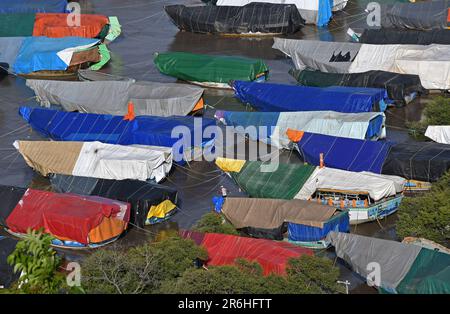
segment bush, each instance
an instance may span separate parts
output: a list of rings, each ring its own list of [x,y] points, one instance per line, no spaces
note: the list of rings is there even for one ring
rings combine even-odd
[[[411,122],[407,123],[410,135],[417,139],[423,140],[427,138],[424,135],[428,125],[450,125],[450,98],[442,97],[437,97],[427,104],[424,110],[424,119],[419,122]]]
[[[397,235],[403,238],[408,236],[422,237],[441,244],[448,247],[450,236],[450,172],[447,172],[438,182],[434,183],[430,192],[421,196],[410,198],[405,198],[401,204],[398,212]]]
[[[117,247],[110,249],[100,249],[84,260],[82,264],[82,285],[87,292],[94,293],[126,293],[130,294],[143,293],[155,293],[159,287],[161,282],[179,277],[182,273],[188,269],[194,269],[194,260],[198,258],[201,259],[207,259],[207,255],[205,251],[199,247],[191,240],[186,240],[178,238],[171,238],[156,243],[152,243],[132,248],[126,251]]]
[[[206,233],[217,233],[226,234],[237,235],[239,234],[236,230],[233,225],[229,223],[219,214],[211,212],[202,216],[202,217],[193,228],[194,232],[195,231]]]
[[[169,293],[208,294],[237,294],[241,293],[258,294],[273,294],[340,293],[344,291],[343,287],[338,285],[337,281],[339,277],[339,268],[332,266],[332,261],[328,259],[305,255],[295,259],[290,259],[286,277],[273,274],[268,276],[262,276],[262,270],[259,264],[241,260],[237,262],[237,266],[221,266],[211,267],[207,270],[201,269],[197,269],[193,271],[186,271],[181,277],[176,280],[165,282],[161,287],[160,293]]]

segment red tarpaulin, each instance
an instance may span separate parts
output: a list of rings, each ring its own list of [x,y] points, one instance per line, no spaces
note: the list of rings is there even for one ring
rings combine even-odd
[[[82,14],[80,17],[80,26],[69,26],[67,22],[68,14],[48,13],[37,13],[35,19],[33,32],[33,36],[43,36],[55,38],[74,36],[79,37],[94,38],[99,35],[105,25],[109,24],[109,20],[107,16],[100,15]]]
[[[17,233],[26,233],[28,228],[35,229],[44,228],[45,232],[49,233],[57,237],[68,239],[84,244],[88,244],[88,235],[90,231],[101,223],[104,217],[113,217],[120,216],[120,220],[128,222],[130,213],[130,205],[126,203],[104,198],[93,196],[82,196],[66,193],[57,193],[28,189],[27,191],[6,220],[7,225],[10,230]]]
[[[198,245],[201,239],[201,245],[208,251],[209,258],[206,264],[210,266],[219,265],[229,265],[234,263],[236,259],[241,258],[257,262],[262,266],[264,275],[272,273],[281,274],[285,274],[288,260],[303,255],[313,255],[313,250],[304,248],[285,242],[262,239],[259,239],[212,233],[205,233],[202,238],[200,233],[186,231],[181,233],[182,237],[193,239]]]

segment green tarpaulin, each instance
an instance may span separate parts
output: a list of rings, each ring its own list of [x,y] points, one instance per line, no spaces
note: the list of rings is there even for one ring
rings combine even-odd
[[[252,81],[269,70],[263,60],[259,60],[239,57],[219,56],[215,56],[177,52],[169,52],[167,53],[158,53],[155,55],[154,62],[159,71],[164,74],[188,81],[201,82],[229,83],[230,80],[235,80]]]
[[[35,17],[35,13],[29,14],[0,14],[0,37],[13,37],[32,36],[34,27]]]
[[[315,169],[315,167],[310,165],[296,164],[277,164],[278,168],[273,171],[269,171],[269,167],[265,173],[263,168],[270,165],[255,161],[247,161],[239,173],[234,172],[230,173],[240,187],[246,191],[251,197],[264,198],[287,199],[293,199],[298,192]]]
[[[423,248],[415,260],[407,274],[396,288],[397,292],[403,294],[450,294],[450,255],[445,253],[430,250]]]

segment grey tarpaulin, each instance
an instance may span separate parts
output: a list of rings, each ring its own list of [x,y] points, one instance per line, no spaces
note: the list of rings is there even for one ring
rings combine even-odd
[[[273,48],[279,50],[288,56],[292,58],[296,68],[302,70],[308,68],[326,72],[343,73],[348,72],[349,68],[357,54],[362,44],[341,42],[327,42],[308,40],[294,40],[290,39],[274,38]]]
[[[436,0],[432,1],[428,1],[415,3],[398,3],[391,5],[382,6],[381,22],[381,26],[385,28],[391,27],[413,29],[421,30],[442,29],[448,28],[447,16],[450,5],[450,0]]]
[[[8,64],[10,68],[12,68],[15,62],[18,53],[20,49],[25,38],[26,37],[1,37],[0,40],[0,62]]]
[[[450,30],[444,29],[440,30],[426,31],[415,30],[382,28],[383,29],[365,29],[359,40],[360,43],[375,44],[417,44],[421,45],[438,44],[450,44]]]
[[[418,180],[428,182],[432,182],[436,181],[450,169],[450,145],[431,142],[426,143],[422,142],[415,142],[411,143],[394,145],[391,149],[384,163],[382,170],[382,174],[397,175],[407,179]]]
[[[157,116],[186,115],[190,113],[200,99],[203,93],[203,89],[198,87],[184,84],[168,83],[121,81],[104,81],[82,82],[56,81],[44,80],[27,80],[27,86],[33,89],[37,97],[38,102],[43,106],[48,107],[52,104],[60,105],[67,111],[77,111],[91,113],[121,115],[126,114],[128,110],[127,106],[130,101],[134,104],[134,111],[136,115],[150,115]]]
[[[166,6],[165,10],[173,22],[179,29],[192,32],[206,33],[242,34],[253,33],[265,33],[288,34],[297,32],[305,22],[301,16],[295,5],[289,4],[251,3],[244,6],[193,6],[189,7],[182,5],[174,5]]]
[[[374,270],[370,267],[369,263],[378,263],[380,267],[380,286],[388,290],[393,291],[409,271],[417,256],[421,250],[420,246],[405,244],[398,242],[345,233],[330,232],[327,237],[327,241],[331,241],[331,245],[335,247],[336,255],[350,265],[355,272],[365,278]]]
[[[82,69],[78,70],[78,76],[79,80],[84,81],[131,81],[135,82],[136,81],[132,78],[121,76],[114,75],[88,69]]]

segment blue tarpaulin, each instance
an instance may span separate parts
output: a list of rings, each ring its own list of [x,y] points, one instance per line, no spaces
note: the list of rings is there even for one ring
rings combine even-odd
[[[298,150],[304,160],[308,163],[314,165],[320,165],[320,153],[324,153],[324,162],[327,167],[340,169],[357,172],[364,171],[369,171],[375,173],[381,173],[382,167],[385,160],[393,143],[386,141],[373,141],[361,140],[338,137],[309,133],[305,132],[300,140],[297,144]]]
[[[332,8],[333,0],[319,0],[318,14],[317,19],[317,26],[321,27],[327,25],[332,16]]]
[[[23,42],[12,68],[15,73],[20,74],[26,74],[43,70],[66,70],[69,66],[56,54],[65,49],[79,47],[96,44],[99,40],[95,39],[76,37],[52,38],[44,37],[38,36],[40,37],[26,37]]]
[[[235,96],[240,99],[243,103],[249,104],[259,111],[273,112],[288,111],[324,111],[328,110],[346,113],[353,113],[377,111],[385,111],[387,104],[391,102],[388,98],[386,89],[336,86],[330,87],[315,87],[252,82],[236,81],[232,84],[235,91]]]
[[[48,13],[63,13],[67,12],[67,0],[0,0],[0,14],[23,13],[37,13],[41,12]]]
[[[54,140],[65,141],[99,141],[105,143],[125,145],[129,145],[136,144],[169,147],[173,147],[175,143],[186,145],[190,147],[200,145],[212,139],[210,138],[203,138],[203,130],[208,126],[214,126],[216,122],[212,119],[202,118],[196,118],[189,116],[156,117],[152,116],[138,116],[132,121],[124,120],[123,116],[119,116],[73,112],[67,112],[49,109],[26,107],[19,107],[19,114],[37,131],[43,135]],[[182,133],[176,132],[172,138],[172,132],[176,126]]]
[[[324,223],[322,228],[314,226],[299,224],[288,222],[288,239],[291,241],[299,241],[304,242],[319,241],[325,239],[329,232],[333,231],[340,232],[349,232],[350,228],[349,216],[347,211],[339,214],[333,217]]]

